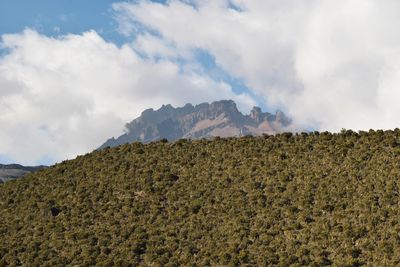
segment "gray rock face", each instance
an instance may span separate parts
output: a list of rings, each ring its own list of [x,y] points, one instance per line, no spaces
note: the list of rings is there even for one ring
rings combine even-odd
[[[6,165],[0,164],[0,183],[3,183],[20,177],[28,173],[42,169],[47,167],[44,166],[28,167],[16,164],[12,164]]]
[[[106,141],[100,148],[113,147],[123,144],[138,141],[146,143],[163,139],[167,139],[173,141],[183,138],[195,139],[217,137],[215,136],[226,137],[252,135],[273,134],[285,131],[285,128],[289,126],[291,122],[283,113],[279,111],[273,114],[267,112],[263,113],[259,107],[254,107],[249,115],[244,115],[238,111],[235,103],[231,100],[222,100],[210,104],[204,103],[194,106],[191,104],[187,104],[183,107],[175,108],[170,105],[164,105],[158,110],[148,109],[142,112],[141,116],[126,125],[126,133],[117,138],[112,138]]]

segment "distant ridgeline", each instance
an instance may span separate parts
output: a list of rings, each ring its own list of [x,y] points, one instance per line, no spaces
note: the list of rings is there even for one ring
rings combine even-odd
[[[112,138],[106,141],[100,148],[113,147],[123,144],[138,141],[146,143],[163,139],[174,141],[182,138],[195,139],[207,138],[217,136],[226,137],[252,135],[257,136],[264,134],[272,134],[287,131],[290,124],[290,119],[285,116],[285,114],[279,111],[275,114],[271,114],[267,112],[263,113],[259,107],[254,107],[249,115],[244,115],[238,111],[235,103],[231,100],[222,100],[210,104],[204,103],[194,106],[191,104],[187,104],[183,107],[175,108],[170,105],[164,105],[158,110],[149,109],[142,112],[141,116],[126,125],[127,132],[116,139]]]
[[[360,132],[344,131],[338,134],[322,133],[283,134],[194,140],[181,140],[174,142],[161,141],[144,144],[139,142],[99,150],[27,175],[22,179],[17,179],[0,185],[0,266],[400,266],[400,130]]]
[[[3,183],[13,179],[18,178],[28,173],[39,170],[45,168],[46,168],[46,166],[42,166],[28,167],[17,164],[12,164],[6,165],[0,164],[0,183]]]

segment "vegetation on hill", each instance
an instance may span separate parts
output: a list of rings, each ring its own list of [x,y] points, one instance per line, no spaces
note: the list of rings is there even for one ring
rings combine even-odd
[[[361,132],[343,131],[339,134],[324,133],[282,134],[274,136],[233,138],[195,141],[183,140],[172,143],[163,141],[147,144],[135,143],[94,152],[28,175],[23,179],[0,185],[0,266],[55,266],[59,265],[138,266],[312,266],[400,266],[400,211],[399,207],[400,159],[400,130],[378,131]]]

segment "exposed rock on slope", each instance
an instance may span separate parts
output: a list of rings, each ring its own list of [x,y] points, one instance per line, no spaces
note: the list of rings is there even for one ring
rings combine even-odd
[[[5,165],[1,164],[0,165],[0,183],[6,182],[13,179],[20,177],[28,173],[45,168],[45,166],[29,167],[24,166],[16,164]]]
[[[259,107],[254,107],[249,115],[244,115],[238,111],[235,103],[231,100],[222,100],[210,104],[204,103],[194,106],[188,103],[183,107],[175,108],[170,105],[164,105],[158,110],[148,109],[143,112],[140,117],[127,124],[127,132],[116,139],[112,137],[99,148],[114,147],[123,144],[138,141],[146,143],[162,139],[164,138],[173,141],[182,138],[198,139],[217,136],[226,137],[250,135],[275,134],[283,131],[290,124],[290,120],[280,111],[275,114],[263,113]]]

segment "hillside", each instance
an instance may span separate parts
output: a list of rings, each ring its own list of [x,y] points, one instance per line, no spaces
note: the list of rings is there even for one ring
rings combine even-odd
[[[0,183],[3,183],[20,177],[28,173],[39,170],[45,168],[45,166],[40,166],[30,167],[24,166],[17,164],[11,164],[3,165],[5,164],[0,164]]]
[[[126,125],[126,133],[116,138],[110,138],[99,148],[112,147],[136,141],[147,143],[164,139],[171,141],[183,138],[197,139],[215,137],[228,137],[250,135],[259,136],[263,134],[273,134],[285,131],[292,121],[282,112],[278,111],[274,114],[264,112],[258,107],[253,107],[249,115],[244,115],[238,110],[234,101],[230,100],[223,100],[210,103],[204,103],[194,106],[191,104],[187,104],[183,107],[174,108],[170,105],[163,105],[159,110],[148,109],[142,112],[141,116]]]
[[[16,265],[37,266],[75,265],[122,266],[322,266],[400,266],[400,211],[399,207],[400,145],[400,130],[391,131],[374,131],[355,133],[347,130],[339,134],[322,133],[280,134],[269,136],[187,141],[183,140],[172,143],[161,141],[148,144],[136,143],[100,150],[28,175],[24,179],[16,180],[0,185],[0,266]]]

